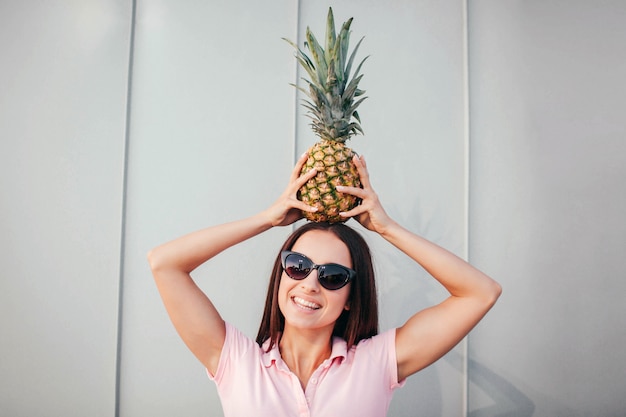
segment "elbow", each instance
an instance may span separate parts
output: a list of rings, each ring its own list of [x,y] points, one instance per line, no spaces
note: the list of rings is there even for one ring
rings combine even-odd
[[[147,260],[151,270],[153,271],[153,273],[161,269],[163,264],[162,257],[160,254],[159,247],[152,249],[147,253]]]
[[[489,304],[490,307],[494,305],[502,294],[502,289],[501,285],[497,282],[493,280],[492,281],[491,287],[488,293],[489,294],[488,298]]]
[[[191,271],[184,268],[178,261],[178,260],[168,247],[166,244],[152,249],[146,255],[149,266],[152,272],[153,277],[157,280],[167,275],[172,272],[181,272],[190,273]]]

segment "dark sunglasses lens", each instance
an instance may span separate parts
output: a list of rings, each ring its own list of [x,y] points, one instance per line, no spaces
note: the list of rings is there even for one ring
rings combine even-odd
[[[311,271],[311,266],[309,261],[301,256],[296,254],[291,254],[286,257],[285,263],[285,271],[289,277],[298,280],[304,279]]]
[[[335,290],[340,288],[346,285],[349,275],[347,271],[339,267],[331,265],[322,267],[319,273],[319,281],[322,286],[327,289],[331,290]]]

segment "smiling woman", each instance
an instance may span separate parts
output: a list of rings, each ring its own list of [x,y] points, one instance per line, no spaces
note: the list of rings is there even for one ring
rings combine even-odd
[[[291,249],[310,254],[316,260],[334,260],[333,267],[338,266],[347,270],[347,279],[351,282],[347,284],[348,300],[337,318],[331,335],[342,337],[350,347],[361,340],[376,335],[378,331],[378,311],[373,267],[369,249],[364,239],[357,232],[341,223],[315,223],[311,222],[297,229],[287,240],[281,249],[281,259],[276,259],[268,290],[264,314],[256,341],[260,346],[269,338],[271,347],[277,342],[285,325],[284,314],[275,299],[280,300],[279,290],[284,279],[289,284],[285,276],[293,278],[290,274],[290,269],[285,268],[287,262],[292,262]],[[309,259],[311,271],[300,287],[311,290],[310,279],[317,279],[324,288],[324,278],[320,278],[319,267],[317,274],[313,273],[313,261]],[[296,252],[299,265],[306,265],[306,257]],[[317,292],[314,285],[312,292]],[[333,290],[326,288],[328,293]]]
[[[225,416],[327,416],[334,415],[385,416],[395,389],[401,386],[406,378],[437,360],[457,344],[489,310],[500,295],[500,287],[496,282],[448,251],[406,230],[387,215],[371,185],[364,157],[353,157],[363,187],[337,187],[340,192],[350,194],[361,200],[361,205],[340,215],[346,219],[353,218],[370,231],[378,234],[418,263],[448,290],[450,296],[439,304],[415,313],[403,326],[378,333],[378,315],[374,274],[369,247],[361,235],[343,223],[308,223],[296,230],[278,251],[269,284],[264,313],[255,342],[224,321],[209,299],[190,278],[192,271],[224,250],[274,227],[289,225],[302,218],[302,212],[317,210],[296,199],[298,189],[317,173],[315,169],[299,176],[308,156],[302,155],[292,172],[288,186],[275,203],[255,216],[195,232],[154,249],[148,256],[155,280],[170,318],[184,342],[205,367],[218,388]],[[359,397],[359,402],[345,400]]]

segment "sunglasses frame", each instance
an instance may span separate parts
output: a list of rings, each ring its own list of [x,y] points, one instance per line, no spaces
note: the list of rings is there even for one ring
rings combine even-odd
[[[339,264],[334,263],[320,264],[321,265],[316,264],[309,258],[306,255],[293,251],[286,250],[281,252],[281,265],[286,274],[292,279],[297,280],[303,280],[314,270],[318,270],[318,281],[323,288],[331,291],[338,290],[342,288],[355,278],[357,274],[355,270]],[[302,278],[296,278],[290,275],[287,270],[286,265],[287,258],[292,255],[296,255],[301,257],[310,263],[309,270]],[[327,266],[337,267],[346,273],[346,277],[343,283],[338,288],[328,288],[327,284],[323,278],[325,277],[324,272]]]

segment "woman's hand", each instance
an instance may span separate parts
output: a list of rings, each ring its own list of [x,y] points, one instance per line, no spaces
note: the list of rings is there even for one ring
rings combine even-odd
[[[317,209],[297,199],[297,192],[306,182],[317,174],[317,170],[313,169],[300,177],[302,168],[308,157],[306,153],[301,156],[293,170],[288,185],[282,194],[265,212],[272,226],[284,226],[289,225],[302,218],[302,211],[315,212]]]
[[[387,215],[370,183],[369,176],[365,160],[363,156],[359,157],[355,155],[353,159],[358,171],[361,180],[362,188],[354,187],[338,186],[337,191],[353,195],[361,199],[361,204],[349,211],[340,213],[341,217],[352,217],[367,229],[378,233],[383,234],[388,226],[392,224],[393,220]]]

